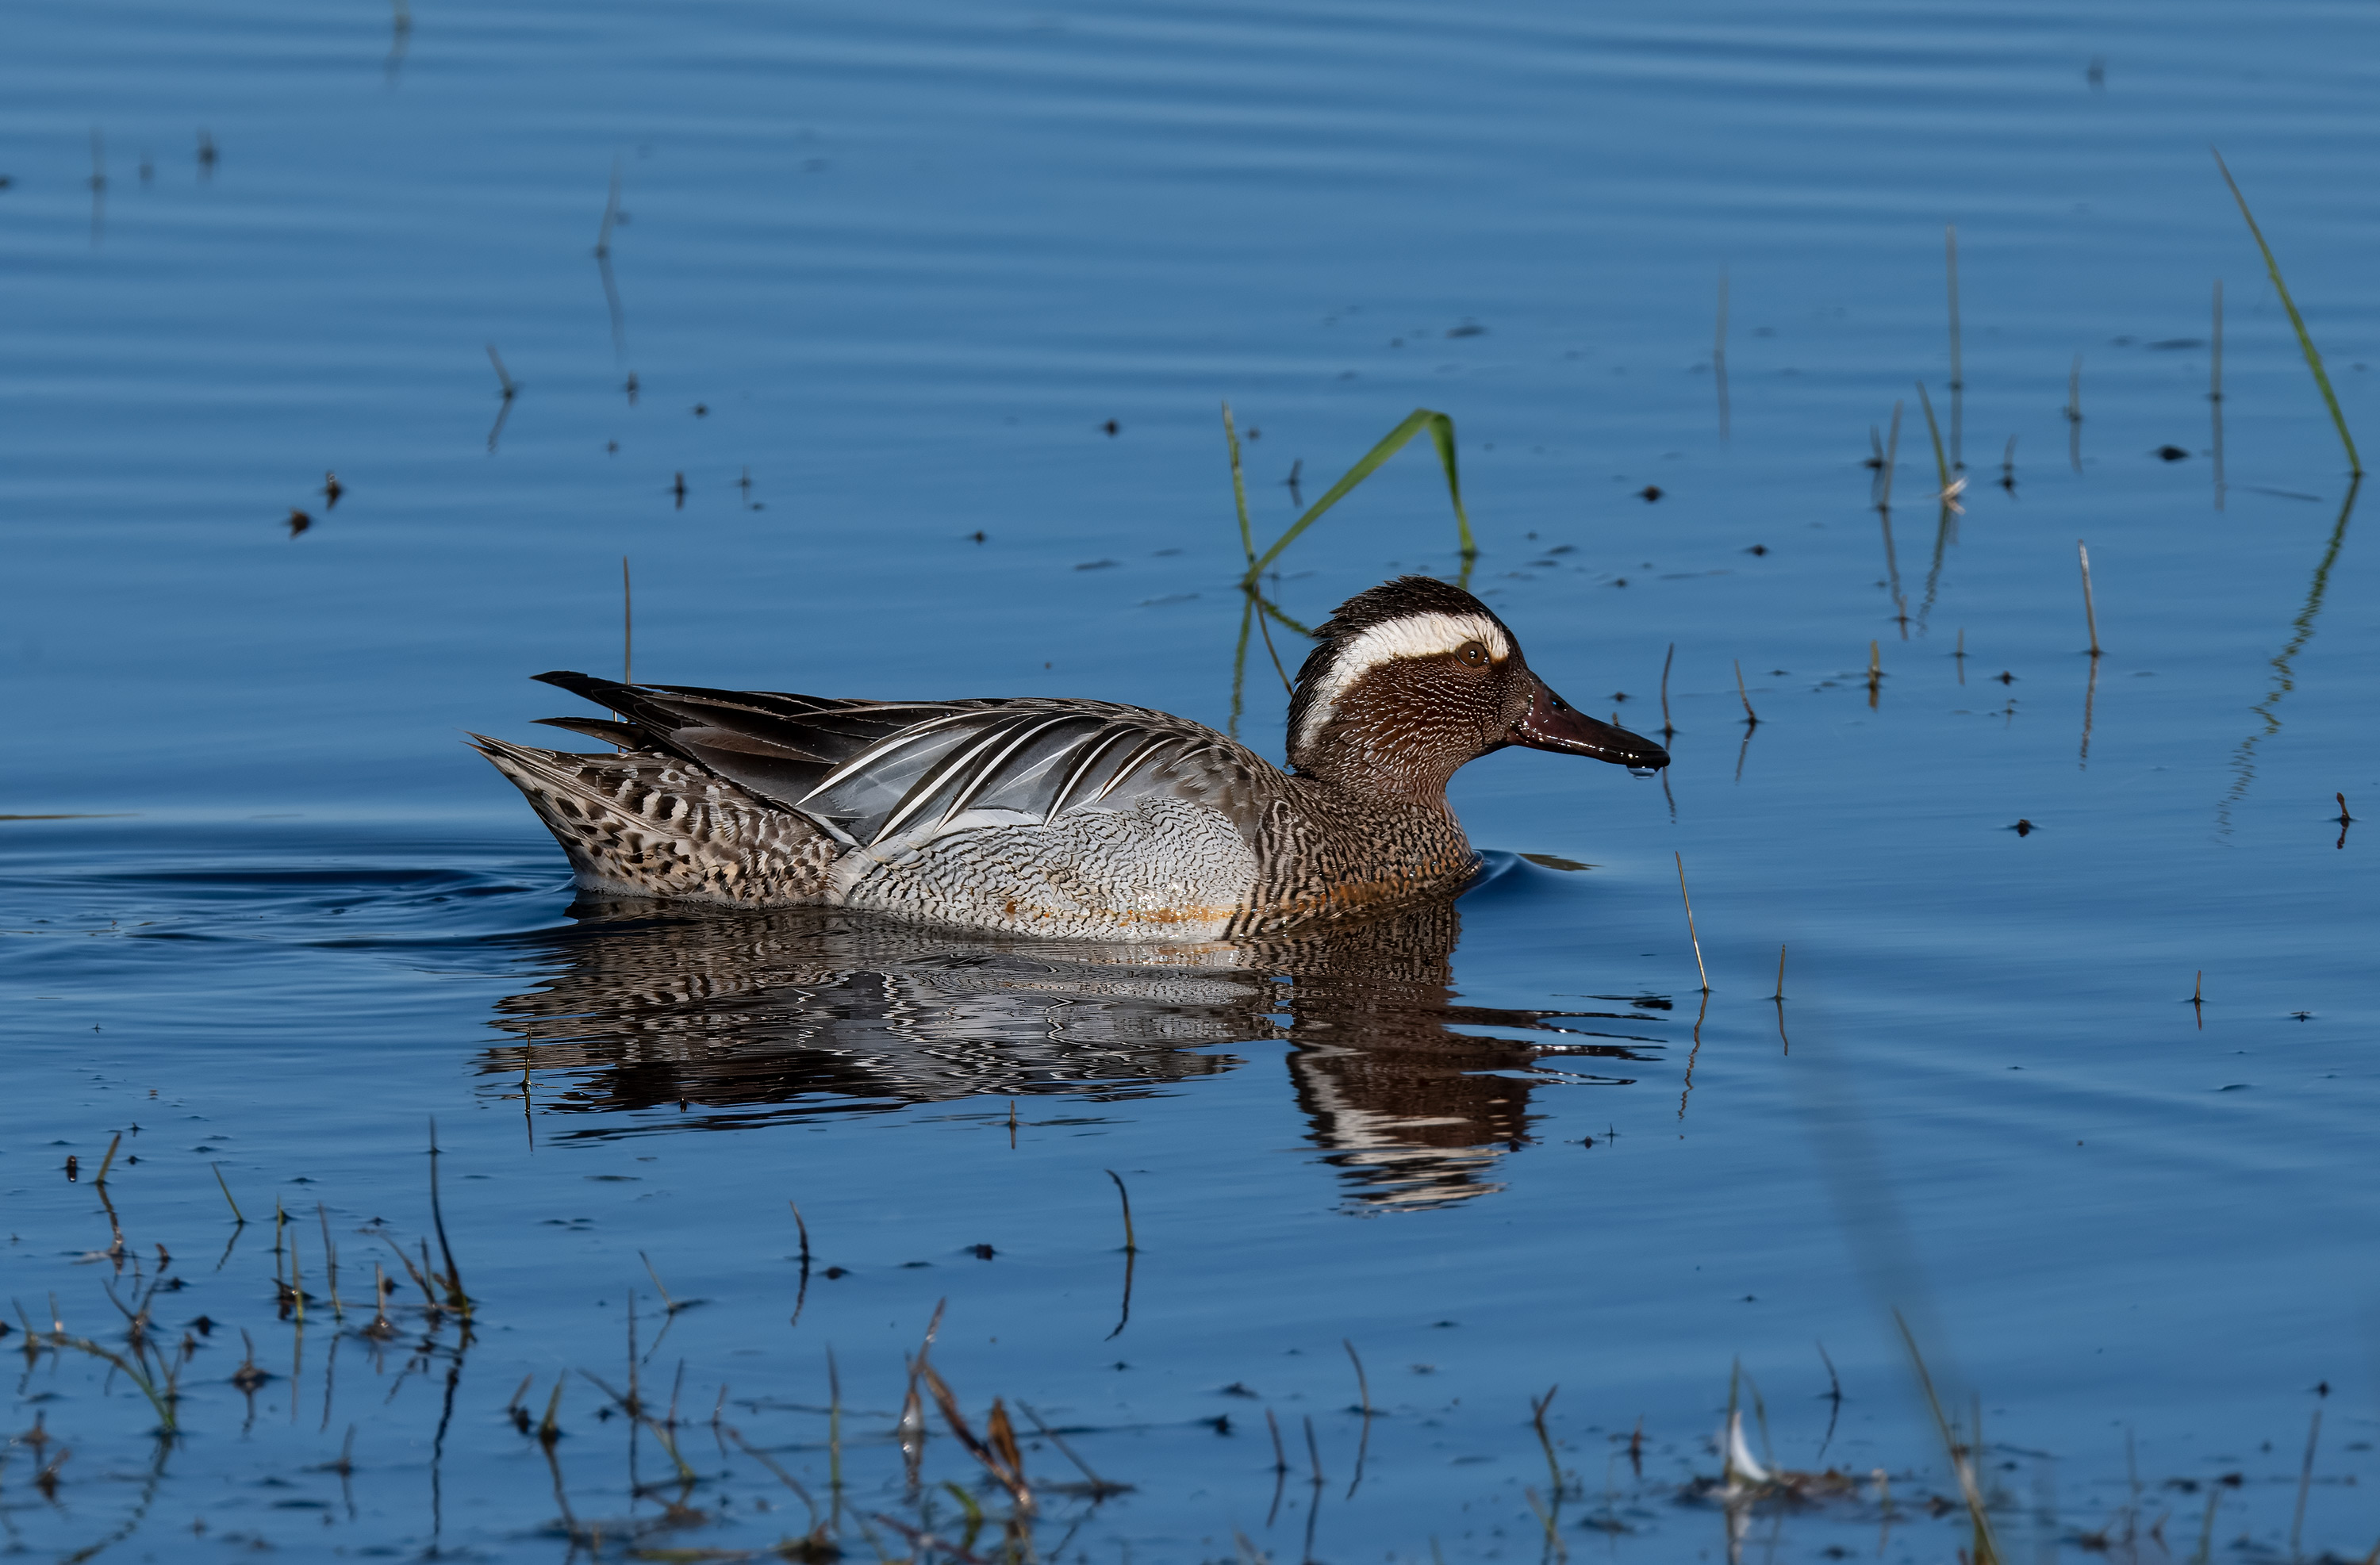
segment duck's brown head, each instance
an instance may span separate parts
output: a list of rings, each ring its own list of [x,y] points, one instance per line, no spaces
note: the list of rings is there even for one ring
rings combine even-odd
[[[1342,603],[1317,632],[1318,643],[1301,669],[1289,712],[1288,755],[1296,771],[1364,792],[1420,800],[1439,798],[1455,770],[1471,760],[1512,744],[1590,757],[1645,772],[1669,765],[1668,752],[1649,739],[1594,719],[1568,705],[1528,668],[1516,639],[1496,615],[1469,592],[1433,578],[1411,575],[1378,586]]]

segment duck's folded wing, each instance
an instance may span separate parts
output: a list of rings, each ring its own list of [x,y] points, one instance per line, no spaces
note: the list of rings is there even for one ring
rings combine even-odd
[[[874,846],[910,843],[982,825],[1045,823],[1071,810],[1126,808],[1146,796],[1162,794],[1196,799],[1224,813],[1253,838],[1264,782],[1274,770],[1245,747],[1193,722],[1141,709],[1076,700],[997,699],[892,703],[766,693],[622,685],[580,674],[553,673],[538,676],[613,709],[625,724],[590,722],[583,731],[632,727],[650,743],[813,819],[847,843]]]
[[[669,753],[779,803],[791,805],[852,757],[892,735],[953,713],[983,708],[980,702],[884,703],[776,693],[630,685],[573,672],[556,671],[535,676],[612,710],[622,722],[576,718],[547,719],[545,722],[611,742]]]

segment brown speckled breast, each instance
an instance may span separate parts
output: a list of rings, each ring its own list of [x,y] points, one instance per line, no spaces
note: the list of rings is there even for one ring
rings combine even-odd
[[[1263,813],[1256,848],[1260,873],[1247,905],[1230,926],[1233,937],[1269,935],[1308,925],[1366,918],[1444,894],[1463,885],[1475,871],[1478,861],[1451,809],[1442,802],[1425,804],[1353,797],[1312,778],[1287,776]]]

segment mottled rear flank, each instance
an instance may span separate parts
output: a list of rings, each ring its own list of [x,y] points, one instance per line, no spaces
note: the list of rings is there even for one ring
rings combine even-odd
[[[661,754],[574,755],[525,747],[475,734],[475,746],[520,789],[564,849],[582,886],[630,894],[758,906],[809,904],[823,900],[837,850],[832,839],[802,816],[771,807],[734,783],[701,774]]]

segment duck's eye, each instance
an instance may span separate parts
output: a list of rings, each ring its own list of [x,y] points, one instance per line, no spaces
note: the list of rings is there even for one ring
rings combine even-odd
[[[1456,649],[1456,658],[1465,666],[1475,669],[1484,667],[1489,662],[1489,654],[1486,647],[1476,639],[1466,642]]]

